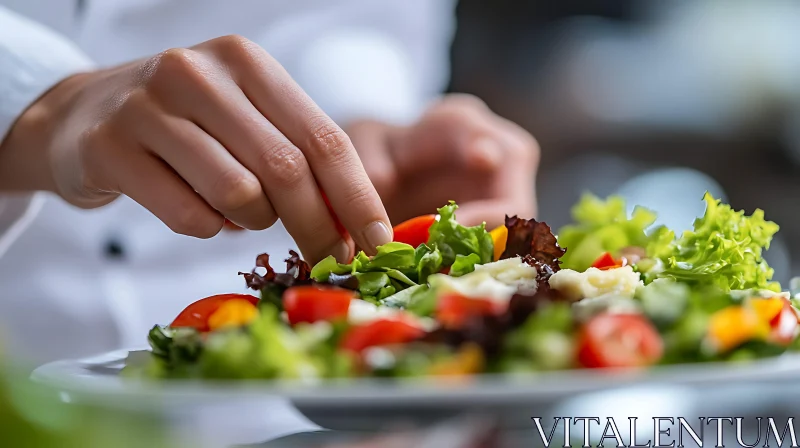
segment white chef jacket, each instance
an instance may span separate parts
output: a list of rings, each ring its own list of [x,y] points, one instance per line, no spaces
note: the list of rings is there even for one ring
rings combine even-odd
[[[341,125],[355,118],[375,118],[399,123],[411,121],[444,87],[448,77],[448,53],[454,27],[454,0],[0,0],[0,136],[4,136],[16,117],[47,88],[72,73],[146,56],[171,47],[188,46],[227,34],[240,34],[258,43],[278,59],[319,105]],[[0,342],[8,353],[36,362],[82,356],[119,348],[145,345],[147,330],[154,324],[167,324],[189,302],[217,293],[245,292],[244,281],[236,272],[250,270],[258,253],[269,252],[278,265],[294,244],[280,224],[261,232],[224,232],[208,241],[174,234],[154,216],[125,196],[97,210],[78,210],[49,193],[22,196],[0,195]]]

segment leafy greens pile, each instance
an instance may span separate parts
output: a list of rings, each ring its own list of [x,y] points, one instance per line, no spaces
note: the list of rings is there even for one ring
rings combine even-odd
[[[677,239],[672,231],[662,227],[656,230],[647,246],[648,255],[663,261],[664,269],[648,278],[670,278],[683,282],[695,284],[713,284],[725,290],[764,289],[780,292],[780,285],[771,281],[774,272],[763,258],[762,250],[769,248],[771,239],[779,229],[779,225],[764,219],[764,212],[758,208],[751,216],[746,216],[743,211],[736,211],[706,193],[704,200],[707,206],[704,216],[695,220],[693,230],[686,231]]]
[[[643,271],[647,283],[659,278],[669,278],[692,284],[713,284],[727,291],[734,289],[763,289],[779,291],[779,285],[771,281],[774,272],[763,258],[763,250],[768,249],[773,236],[779,229],[779,225],[764,219],[764,212],[758,208],[751,216],[746,216],[743,211],[737,211],[706,193],[704,197],[707,207],[703,216],[695,220],[692,230],[685,231],[678,238],[673,231],[663,226],[650,229],[657,217],[653,212],[641,207],[635,207],[631,217],[627,216],[624,199],[613,196],[604,201],[592,195],[584,195],[571,212],[576,223],[560,229],[558,239],[561,245],[571,249],[562,259],[563,267],[581,271],[589,268],[599,252],[617,254],[624,248],[633,246],[645,248],[648,260],[639,261],[637,268]]]
[[[311,278],[317,282],[328,283],[358,290],[362,299],[376,304],[398,292],[414,286],[424,284],[430,275],[440,272],[443,268],[448,267],[451,276],[460,276],[473,271],[476,264],[492,262],[493,246],[491,235],[485,230],[485,224],[469,227],[459,224],[455,219],[455,212],[458,207],[452,200],[447,206],[437,209],[439,216],[429,229],[429,241],[416,248],[404,243],[394,242],[380,246],[376,255],[370,259],[363,251],[357,254],[350,264],[339,264],[332,255],[318,263],[311,271]]]
[[[241,305],[252,319],[208,331],[192,327],[155,326],[148,337],[152,348],[144,373],[151,378],[329,378],[358,375],[397,376],[460,372],[515,372],[601,366],[590,364],[609,353],[604,365],[620,360],[619,351],[632,350],[627,365],[688,362],[773,356],[795,344],[799,322],[787,297],[769,292],[781,290],[762,254],[779,228],[758,209],[749,217],[707,194],[705,214],[679,236],[663,226],[654,228],[656,214],[638,206],[629,217],[623,198],[584,195],[572,211],[575,222],[561,229],[557,238],[545,222],[506,216],[505,225],[488,233],[484,225],[467,227],[455,221],[456,204],[452,202],[439,209],[436,218],[426,214],[422,231],[409,240],[418,246],[395,241],[378,247],[374,257],[358,252],[350,263],[339,263],[331,256],[311,267],[293,251],[286,260],[286,273],[275,272],[266,253],[257,257],[255,270],[243,274],[248,287],[260,293],[262,299]],[[593,335],[597,339],[587,343],[589,322],[597,316],[629,320],[617,330]],[[619,339],[631,322],[650,337],[649,342],[625,348]],[[368,362],[359,351],[374,346],[381,355]],[[777,322],[788,322],[789,334]],[[589,352],[594,358],[575,354]],[[361,320],[366,309],[367,323]]]

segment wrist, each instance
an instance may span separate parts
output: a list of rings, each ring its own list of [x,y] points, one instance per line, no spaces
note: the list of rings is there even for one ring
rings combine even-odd
[[[83,84],[84,74],[77,74],[64,79],[52,87],[37,99],[23,111],[12,125],[8,133],[0,143],[0,191],[21,192],[46,191],[57,192],[57,185],[52,167],[53,162],[52,149],[54,137],[62,121],[60,118],[65,116],[73,98]]]

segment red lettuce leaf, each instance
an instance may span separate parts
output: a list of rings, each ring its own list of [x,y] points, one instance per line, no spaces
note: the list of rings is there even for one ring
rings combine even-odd
[[[268,254],[260,254],[256,259],[256,267],[249,273],[238,272],[244,277],[247,287],[254,290],[260,291],[269,286],[279,286],[285,288],[297,285],[310,284],[313,282],[310,276],[311,269],[309,265],[299,257],[296,251],[289,250],[290,257],[284,260],[287,266],[285,273],[276,273],[270,264],[270,258]],[[263,268],[267,271],[262,275],[257,272],[258,268]]]
[[[553,273],[560,269],[560,259],[567,252],[558,245],[557,240],[550,227],[544,222],[539,222],[533,219],[523,219],[516,216],[511,217],[505,216],[505,222],[508,232],[506,247],[500,259],[505,259],[515,257],[521,257],[534,266],[533,262],[549,267]]]

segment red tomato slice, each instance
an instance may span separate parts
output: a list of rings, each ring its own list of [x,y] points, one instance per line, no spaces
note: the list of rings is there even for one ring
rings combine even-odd
[[[208,297],[197,301],[191,304],[180,313],[170,325],[172,327],[191,327],[203,332],[211,331],[208,324],[208,318],[224,303],[229,300],[238,299],[244,299],[256,306],[260,300],[257,297],[245,294],[221,294]]]
[[[349,239],[349,234],[335,213],[325,192],[320,189],[320,192],[324,201],[333,220],[337,231],[341,237],[345,240]]]
[[[406,343],[418,339],[424,335],[425,330],[401,321],[389,320],[384,319],[375,321],[368,324],[351,328],[343,337],[340,346],[342,349],[352,351],[358,353],[369,347]]]
[[[788,345],[793,341],[797,332],[798,325],[798,320],[797,315],[794,310],[789,301],[785,299],[783,308],[770,322],[771,329],[770,338],[773,342],[783,345]]]
[[[608,252],[606,252],[598,258],[593,264],[592,267],[603,270],[621,267],[622,263],[614,259],[612,255]]]
[[[394,241],[408,244],[416,248],[421,244],[427,243],[429,236],[429,229],[436,219],[436,215],[423,215],[406,221],[398,225],[393,228],[394,234]]]
[[[604,368],[641,367],[651,365],[659,361],[663,353],[663,342],[659,334],[649,321],[642,316],[630,314],[601,314],[594,317],[584,325],[580,333],[578,341],[578,362],[586,368]]]
[[[282,296],[284,311],[285,309],[290,324],[294,325],[301,322],[312,323],[319,321],[331,321],[341,318],[346,318],[348,313],[351,300],[355,298],[355,292],[335,287],[309,286],[296,286],[286,290]]]
[[[444,327],[452,329],[461,327],[468,318],[475,316],[496,314],[500,311],[495,303],[487,299],[473,298],[466,297],[459,294],[443,294],[438,300],[436,311],[436,318]]]

